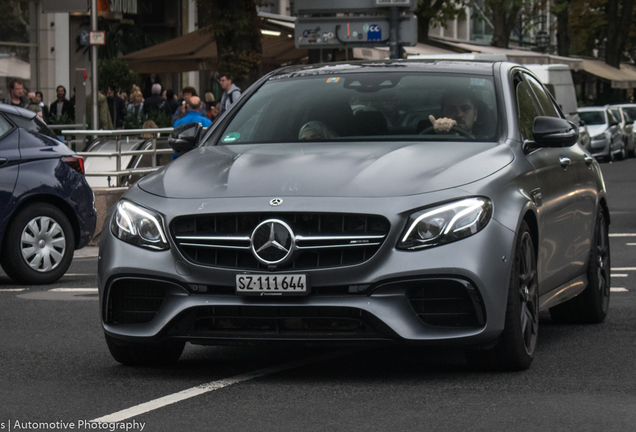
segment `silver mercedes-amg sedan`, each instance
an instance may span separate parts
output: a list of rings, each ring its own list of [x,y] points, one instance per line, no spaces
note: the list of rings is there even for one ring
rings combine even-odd
[[[123,364],[151,365],[177,362],[186,342],[205,345],[248,343],[400,343],[460,346],[473,365],[502,370],[529,368],[536,350],[540,310],[549,310],[554,321],[600,323],[608,312],[610,288],[609,212],[605,188],[597,161],[577,143],[578,127],[568,122],[550,94],[531,72],[511,62],[388,61],[287,67],[259,79],[205,134],[197,123],[176,127],[169,141],[180,158],[132,186],[107,218],[100,244],[99,269],[100,310],[106,341],[113,357]]]

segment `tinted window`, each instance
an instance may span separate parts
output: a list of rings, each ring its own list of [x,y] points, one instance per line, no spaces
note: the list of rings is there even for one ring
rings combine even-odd
[[[1,115],[0,118],[0,137],[4,136],[6,133],[12,129],[12,127]]]
[[[53,133],[51,131],[41,119],[37,115],[32,119],[27,119],[23,117],[14,115],[9,115],[10,118],[17,126],[29,131],[35,132],[57,139],[57,136]]]
[[[636,108],[628,107],[626,107],[622,109],[626,112],[627,112],[632,119],[636,119]]]
[[[287,143],[306,141],[381,141],[414,140],[495,141],[497,137],[497,110],[494,86],[491,77],[478,77],[415,73],[383,73],[345,73],[338,75],[319,75],[303,77],[276,76],[263,85],[240,109],[222,133],[219,144],[256,143]],[[471,134],[437,134],[431,129],[430,115],[437,119],[441,116],[455,119],[462,130]]]
[[[524,73],[524,78],[532,89],[536,97],[543,112],[543,116],[560,117],[559,113],[557,109],[554,105],[549,95],[545,91],[540,83],[532,77]]]
[[[535,117],[539,115],[535,103],[533,96],[532,96],[526,83],[519,81],[516,90],[518,115],[519,117],[519,124],[523,138],[529,140],[533,140],[533,136],[532,129]]]
[[[588,125],[600,125],[606,123],[604,113],[603,111],[587,111],[583,112],[579,112],[580,118]]]
[[[611,112],[615,119],[620,122],[622,118],[621,114],[619,109],[612,109]]]

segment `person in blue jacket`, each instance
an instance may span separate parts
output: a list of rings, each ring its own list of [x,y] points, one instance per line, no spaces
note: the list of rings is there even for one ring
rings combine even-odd
[[[189,123],[200,123],[204,127],[208,127],[213,123],[210,119],[204,116],[199,112],[201,108],[201,99],[196,96],[192,96],[189,100],[187,104],[187,112],[185,116],[178,120],[174,123],[174,127]],[[172,159],[175,159],[179,156],[175,153],[172,154]]]

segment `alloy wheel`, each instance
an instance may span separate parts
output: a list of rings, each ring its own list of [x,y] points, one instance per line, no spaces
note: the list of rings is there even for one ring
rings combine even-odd
[[[603,216],[601,215],[597,222],[596,238],[597,258],[597,264],[598,288],[601,298],[601,302],[603,313],[607,313],[610,295],[610,287],[608,282],[609,260],[609,249],[607,227]]]
[[[532,355],[535,349],[538,335],[538,297],[537,274],[533,253],[532,241],[529,233],[525,232],[521,242],[519,266],[519,293],[521,306],[520,310],[521,328],[525,349],[528,355]]]

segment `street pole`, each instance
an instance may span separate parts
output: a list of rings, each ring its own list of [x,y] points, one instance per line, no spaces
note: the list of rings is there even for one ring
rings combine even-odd
[[[91,45],[92,67],[92,91],[91,89],[92,96],[92,126],[93,130],[97,130],[99,128],[98,117],[98,92],[97,88],[98,84],[98,49],[97,45]],[[98,31],[98,23],[97,0],[91,0],[91,31]]]
[[[390,39],[389,37],[390,57],[392,59],[398,59],[399,57],[399,11],[398,7],[393,6],[389,8]]]

